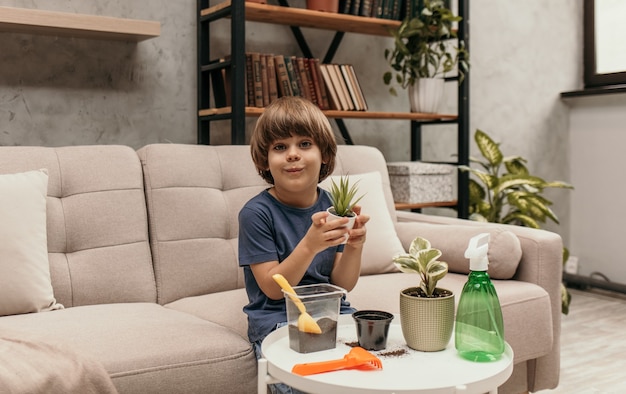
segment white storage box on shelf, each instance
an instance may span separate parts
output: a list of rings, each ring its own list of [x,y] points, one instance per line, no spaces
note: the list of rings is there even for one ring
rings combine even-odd
[[[428,163],[413,161],[405,162],[391,162],[387,163],[393,196],[396,203],[406,203],[411,204],[437,202],[447,202],[456,200],[453,187],[455,180],[455,175],[456,167],[452,165]]]

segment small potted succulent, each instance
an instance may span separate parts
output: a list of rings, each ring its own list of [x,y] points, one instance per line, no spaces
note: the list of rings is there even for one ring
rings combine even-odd
[[[449,290],[437,287],[438,282],[448,273],[448,264],[438,260],[442,253],[439,249],[432,248],[429,241],[421,237],[416,237],[411,243],[408,254],[404,254],[393,257],[393,262],[400,271],[408,273],[417,273],[421,278],[419,286],[406,288],[400,292],[400,316],[403,335],[409,347],[421,351],[439,351],[445,349],[451,339],[454,323],[454,294]]]
[[[342,217],[351,217],[356,216],[352,210],[355,205],[363,198],[363,194],[356,199],[356,195],[358,191],[358,181],[351,185],[350,182],[348,175],[339,177],[339,183],[336,183],[334,179],[331,179],[331,185],[329,191],[331,199],[332,205],[329,209],[329,213]]]
[[[354,206],[363,198],[363,195],[356,197],[358,190],[358,181],[351,185],[348,176],[340,176],[338,184],[334,179],[331,179],[331,184],[328,191],[330,195],[332,206],[327,209],[331,217],[348,217],[350,221],[347,226],[351,229],[357,216],[353,211]]]
[[[392,69],[383,75],[383,82],[389,86],[393,79],[404,89],[408,88],[411,101],[411,111],[416,112],[436,112],[438,104],[443,93],[444,79],[440,77],[453,70],[458,64],[459,84],[463,81],[464,74],[469,68],[469,54],[463,41],[459,39],[457,47],[447,41],[457,38],[457,34],[453,27],[453,23],[461,21],[462,17],[454,15],[442,0],[424,0],[424,5],[415,17],[404,19],[398,28],[391,31],[395,44],[394,49],[385,49],[385,57]],[[392,85],[389,92],[393,95],[397,95],[396,89]]]

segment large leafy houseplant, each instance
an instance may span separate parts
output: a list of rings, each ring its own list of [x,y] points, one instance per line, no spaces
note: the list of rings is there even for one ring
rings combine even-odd
[[[384,84],[390,85],[395,73],[395,81],[404,89],[415,84],[416,80],[423,78],[431,78],[448,73],[458,64],[459,79],[461,83],[465,72],[469,67],[469,54],[465,47],[464,42],[459,39],[458,46],[454,46],[449,43],[449,39],[457,39],[457,34],[452,27],[454,22],[459,22],[463,18],[459,16],[455,16],[451,10],[447,8],[442,0],[425,0],[423,9],[415,17],[404,19],[398,28],[391,31],[395,44],[393,50],[385,49],[384,55],[393,71],[387,71],[383,76]],[[390,89],[391,95],[398,95],[393,85]]]
[[[560,181],[547,181],[540,177],[531,175],[526,165],[527,160],[519,156],[511,156],[505,157],[502,153],[498,143],[494,142],[486,133],[480,130],[476,130],[474,137],[476,143],[482,155],[482,159],[470,157],[470,162],[478,165],[480,169],[462,165],[458,167],[463,171],[469,171],[477,179],[469,178],[469,207],[470,219],[478,221],[511,224],[539,229],[548,219],[559,225],[558,218],[550,207],[554,203],[542,195],[544,190],[550,188],[558,188],[573,189],[573,185]],[[562,313],[568,313],[571,296],[562,284]],[[563,257],[565,262],[569,254],[565,247]]]

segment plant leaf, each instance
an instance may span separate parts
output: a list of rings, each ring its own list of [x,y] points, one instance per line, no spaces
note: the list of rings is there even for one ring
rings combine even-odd
[[[475,135],[475,141],[481,153],[489,163],[493,166],[499,166],[503,160],[503,156],[499,147],[499,144],[495,143],[487,134],[480,130],[476,130]]]
[[[427,239],[420,237],[416,237],[411,243],[409,250],[409,254],[415,258],[417,258],[417,255],[420,250],[430,249],[431,248],[431,244],[430,243]]]
[[[574,187],[570,184],[565,182],[559,181],[554,181],[550,182],[545,182],[543,187],[548,188],[559,188],[574,189]]]
[[[521,222],[523,226],[539,229],[540,227],[536,220],[527,215],[525,215],[519,212],[515,212],[505,216],[502,220],[502,223],[508,224],[512,224],[513,222],[517,221]]]
[[[540,178],[533,176],[528,175],[506,174],[500,178],[498,185],[492,190],[495,195],[502,193],[505,189],[509,189],[517,186],[528,185],[537,187],[541,187],[545,182]]]
[[[529,175],[529,172],[527,168],[524,163],[528,162],[524,158],[517,156],[513,157],[504,158],[503,160],[505,167],[509,173],[513,174],[524,175]]]

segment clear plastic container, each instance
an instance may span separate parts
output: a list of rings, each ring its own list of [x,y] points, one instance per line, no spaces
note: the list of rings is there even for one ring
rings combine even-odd
[[[347,293],[346,290],[340,287],[328,284],[316,284],[314,285],[296,286],[293,288],[297,296],[304,305],[308,314],[315,320],[322,330],[321,334],[310,333],[299,330],[298,325],[298,320],[300,316],[300,311],[287,292],[283,290],[286,301],[287,316],[289,332],[289,338],[290,348],[300,353],[308,353],[335,348],[337,337],[337,323],[340,311],[341,299]]]

